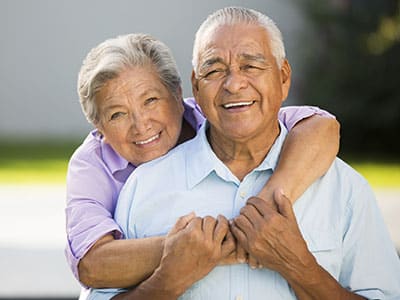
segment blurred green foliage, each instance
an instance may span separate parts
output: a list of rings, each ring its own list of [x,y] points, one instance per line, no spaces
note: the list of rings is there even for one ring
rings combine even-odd
[[[67,169],[68,161],[73,152],[79,144],[79,141],[34,141],[28,143],[19,141],[10,141],[0,144],[0,184],[10,184],[65,183],[65,178]]]
[[[334,113],[342,125],[341,153],[356,155],[362,158],[380,158],[385,157],[391,160],[400,161],[400,74],[400,0],[302,0],[301,5],[314,32],[312,42],[304,40],[307,51],[304,57],[306,72],[301,80],[300,96],[301,102],[317,105]]]
[[[0,145],[0,184],[59,184],[65,184],[66,174],[69,158],[80,142],[74,141],[68,142],[44,142],[28,143],[16,142]],[[356,158],[350,158],[346,160],[368,180],[374,188],[400,188],[400,163],[392,163],[372,161],[361,161]]]

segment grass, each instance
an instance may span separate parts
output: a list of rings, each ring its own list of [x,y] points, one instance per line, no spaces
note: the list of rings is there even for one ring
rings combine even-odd
[[[388,163],[366,162],[359,162],[350,164],[369,181],[372,187],[377,188],[400,188],[400,163]]]
[[[15,142],[0,145],[0,184],[60,184],[65,183],[68,161],[74,150],[80,143],[76,141],[66,141],[57,143],[45,141],[40,141],[32,143],[26,144]]]
[[[0,146],[0,184],[64,184],[67,169],[68,161],[74,150],[79,144],[79,142],[73,141],[69,141],[57,143],[44,141],[29,144],[15,143],[10,143]],[[359,172],[367,179],[374,188],[400,188],[400,162],[383,162],[367,160],[363,161],[353,161],[349,158],[347,161]]]

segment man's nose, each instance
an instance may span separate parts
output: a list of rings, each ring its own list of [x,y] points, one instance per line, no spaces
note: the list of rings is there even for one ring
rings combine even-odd
[[[225,90],[226,90],[232,94],[234,94],[238,92],[242,89],[246,87],[247,87],[248,83],[246,76],[243,75],[245,74],[242,74],[241,70],[230,70],[226,76],[225,78],[224,85],[223,85]]]

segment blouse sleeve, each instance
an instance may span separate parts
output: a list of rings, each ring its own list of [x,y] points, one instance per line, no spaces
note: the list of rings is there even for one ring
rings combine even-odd
[[[69,163],[67,174],[67,191],[66,219],[67,243],[65,252],[68,263],[75,277],[79,280],[78,268],[78,264],[80,260],[97,240],[109,233],[114,233],[117,237],[121,237],[121,230],[113,218],[118,193],[117,188],[110,172],[102,161],[100,157],[93,154],[89,155],[78,150],[72,157]]]
[[[279,112],[278,117],[279,119],[285,126],[289,131],[300,121],[306,118],[310,117],[314,115],[318,115],[331,118],[335,118],[335,116],[328,112],[317,107],[313,106],[289,106],[285,107],[282,107]]]

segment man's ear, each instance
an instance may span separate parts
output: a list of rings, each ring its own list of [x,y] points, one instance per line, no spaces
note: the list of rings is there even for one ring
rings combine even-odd
[[[284,59],[281,69],[281,74],[282,94],[282,103],[287,97],[290,89],[291,83],[291,67],[287,59]]]
[[[198,93],[198,78],[197,80],[195,72],[196,71],[192,70],[191,78],[192,88],[192,92],[195,99]]]

